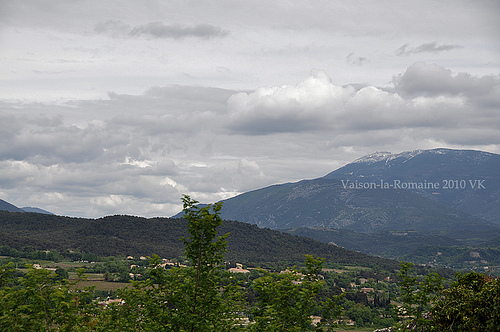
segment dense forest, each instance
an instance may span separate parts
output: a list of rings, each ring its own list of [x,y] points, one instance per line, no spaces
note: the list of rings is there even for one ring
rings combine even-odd
[[[160,218],[146,218],[123,215],[110,216],[98,219],[75,218],[35,213],[23,213],[0,211],[0,245],[19,251],[26,250],[27,245],[36,250],[54,250],[60,253],[75,251],[103,256],[151,256],[155,254],[167,258],[180,257],[183,253],[183,245],[180,238],[187,235],[187,223],[186,219]],[[260,266],[293,265],[302,262],[306,254],[325,258],[325,266],[333,267],[337,264],[361,266],[378,266],[384,269],[393,271],[398,268],[398,262],[368,255],[320,242],[309,238],[286,234],[273,230],[235,221],[226,220],[218,229],[219,234],[229,233],[228,248],[225,259],[229,261],[235,261],[254,267]]]

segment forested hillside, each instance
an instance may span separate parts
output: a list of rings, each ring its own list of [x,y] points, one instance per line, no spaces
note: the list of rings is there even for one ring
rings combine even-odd
[[[465,270],[488,271],[496,274],[500,273],[500,243],[498,238],[476,246],[464,245],[460,241],[437,235],[426,235],[413,231],[396,232],[360,233],[345,229],[305,228],[296,228],[283,231],[291,234],[308,237],[326,243],[334,243],[340,246],[372,255],[436,267],[447,267],[459,270]]]
[[[55,249],[61,252],[68,250],[78,250],[104,256],[129,255],[138,255],[149,256],[156,254],[165,257],[179,257],[184,249],[180,238],[187,236],[186,221],[182,219],[162,218],[145,218],[122,215],[111,216],[98,219],[85,219],[33,213],[16,213],[0,211],[0,245],[18,249],[29,246],[39,250]],[[288,265],[303,261],[305,253],[326,259],[326,264],[344,264],[366,266],[378,265],[389,270],[396,269],[399,264],[395,261],[367,255],[317,241],[309,238],[296,236],[269,229],[261,229],[254,225],[233,221],[225,221],[219,230],[220,234],[230,233],[228,240],[228,251],[225,256],[228,261],[233,260],[253,266],[269,263]]]

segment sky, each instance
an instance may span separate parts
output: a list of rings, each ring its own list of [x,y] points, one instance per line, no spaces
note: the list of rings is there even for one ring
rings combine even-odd
[[[219,1],[117,0],[1,0],[0,5],[0,198],[19,207],[34,206],[62,215],[95,218],[119,213],[148,217],[173,215],[180,211],[183,193],[205,204],[271,185],[320,177],[360,157],[378,151],[398,152],[435,148],[474,149],[500,154],[500,0],[403,0]]]

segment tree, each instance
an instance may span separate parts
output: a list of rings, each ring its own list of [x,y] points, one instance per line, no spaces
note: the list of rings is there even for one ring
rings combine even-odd
[[[257,304],[252,313],[256,323],[250,326],[252,331],[304,331],[313,329],[311,315],[319,306],[324,323],[340,315],[342,309],[337,304],[340,296],[330,298],[319,305],[317,296],[325,283],[320,277],[320,273],[323,261],[306,254],[306,268],[300,271],[297,267],[278,273],[267,273],[254,281],[253,287],[258,295]]]
[[[56,276],[55,277],[54,279],[60,281],[66,280],[69,279],[69,274],[65,269],[58,267],[55,271]]]
[[[402,306],[396,309],[396,313],[400,318],[400,322],[397,327],[399,331],[408,331],[413,330],[417,327],[421,328],[423,331],[428,330],[432,323],[429,319],[428,313],[432,304],[439,298],[443,288],[442,283],[442,278],[436,273],[432,273],[424,277],[417,277],[412,269],[413,264],[409,263],[401,262],[401,268],[398,274],[401,296]]]
[[[221,284],[224,280],[223,261],[223,254],[226,249],[226,236],[217,236],[217,229],[222,223],[219,213],[222,203],[200,207],[197,201],[190,199],[186,194],[183,198],[184,217],[188,222],[188,231],[190,235],[187,239],[181,238],[185,245],[185,254],[190,263],[190,267],[178,267],[167,270],[162,266],[160,257],[154,255],[150,260],[150,279],[143,281],[133,282],[133,287],[125,289],[119,293],[127,305],[121,306],[115,306],[115,310],[109,311],[108,317],[103,317],[104,325],[108,330],[142,330],[155,331],[159,330],[178,331],[228,331],[233,329],[235,325],[235,319],[240,309],[239,300],[240,294],[237,285],[230,283]]]
[[[0,268],[0,309],[0,324],[2,331],[70,331],[77,326],[82,327],[89,323],[91,315],[87,315],[86,301],[90,294],[89,290],[79,293],[72,289],[73,285],[66,280],[62,281],[57,279],[55,274],[48,270],[29,267],[27,274],[23,277],[13,278],[14,270],[11,264]],[[82,278],[83,271],[79,271],[79,277]]]
[[[471,272],[464,275],[456,274],[457,281],[452,282],[451,287],[443,292],[443,298],[437,302],[432,309],[433,325],[440,330],[451,331],[479,331],[492,332],[497,331],[500,326],[500,278],[492,278],[476,272]]]
[[[456,332],[475,331],[481,331],[492,332],[497,331],[500,324],[500,278],[492,278],[476,272],[470,272],[464,275],[457,273],[454,280],[448,289],[443,289],[441,276],[432,273],[424,278],[418,278],[412,274],[410,269],[412,264],[403,263],[399,274],[401,290],[401,299],[403,304],[399,311],[401,321],[397,326],[397,331],[405,331],[418,329],[420,331],[452,331]]]
[[[223,260],[223,254],[226,250],[227,243],[226,239],[229,234],[217,237],[217,229],[222,223],[219,213],[222,207],[222,201],[211,206],[203,207],[196,206],[197,202],[184,195],[183,201],[184,218],[188,220],[188,231],[190,235],[189,239],[181,238],[185,245],[185,254],[192,264],[192,268],[187,270],[186,277],[190,282],[186,283],[183,290],[186,295],[184,304],[187,310],[186,316],[182,319],[188,322],[186,331],[208,331],[212,329],[216,331],[226,330],[234,323],[231,316],[232,308],[228,307],[224,292],[221,293],[220,285]],[[227,317],[227,322],[224,321],[221,317]]]

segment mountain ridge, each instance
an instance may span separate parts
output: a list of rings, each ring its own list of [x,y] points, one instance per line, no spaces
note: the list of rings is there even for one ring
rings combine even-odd
[[[0,244],[19,250],[29,245],[37,250],[57,250],[61,252],[68,250],[77,250],[102,256],[130,255],[135,256],[150,256],[154,254],[170,258],[183,256],[183,244],[181,237],[188,237],[187,220],[170,218],[148,218],[124,215],[109,216],[97,219],[77,218],[43,214],[0,211]],[[342,264],[367,266],[379,265],[392,270],[397,269],[400,264],[396,261],[372,256],[320,242],[310,238],[282,233],[276,230],[262,229],[254,225],[226,219],[218,229],[220,235],[230,233],[228,240],[228,249],[225,259],[255,266],[268,263],[277,264],[296,264],[303,261],[306,254],[324,258],[328,264]]]
[[[247,192],[225,200],[222,218],[237,220],[275,229],[285,229],[307,227],[323,227],[335,229],[350,229],[358,232],[373,233],[384,231],[395,231],[414,230],[423,234],[444,236],[467,243],[477,244],[492,239],[500,234],[500,155],[481,151],[440,149],[406,151],[400,153],[378,152],[364,156],[320,178],[270,186]],[[354,183],[363,184],[369,183],[370,187],[350,185]],[[406,189],[412,185],[416,188]]]
[[[328,179],[355,180],[367,182],[378,181],[409,183],[436,183],[439,188],[431,191],[417,188],[412,190],[416,193],[459,210],[485,219],[500,225],[500,155],[482,151],[438,148],[438,149],[408,151],[395,154],[387,153],[367,155],[356,160],[327,174],[323,178]]]
[[[26,207],[20,208],[4,200],[0,199],[0,211],[19,212],[38,213],[47,214],[51,214],[53,215],[54,213],[35,207]]]
[[[460,239],[465,230],[469,236],[477,236],[486,240],[490,240],[499,229],[493,224],[407,190],[363,189],[344,188],[339,180],[321,179],[303,180],[298,182],[272,186],[249,192],[223,202],[222,218],[237,220],[275,229],[284,229],[296,227],[324,227],[334,229],[341,229],[345,228],[360,232],[368,233],[382,231],[395,231],[414,230],[427,234],[435,234]]]
[[[1,199],[0,200],[0,211],[18,212],[25,212],[20,208],[19,208],[16,206]]]

